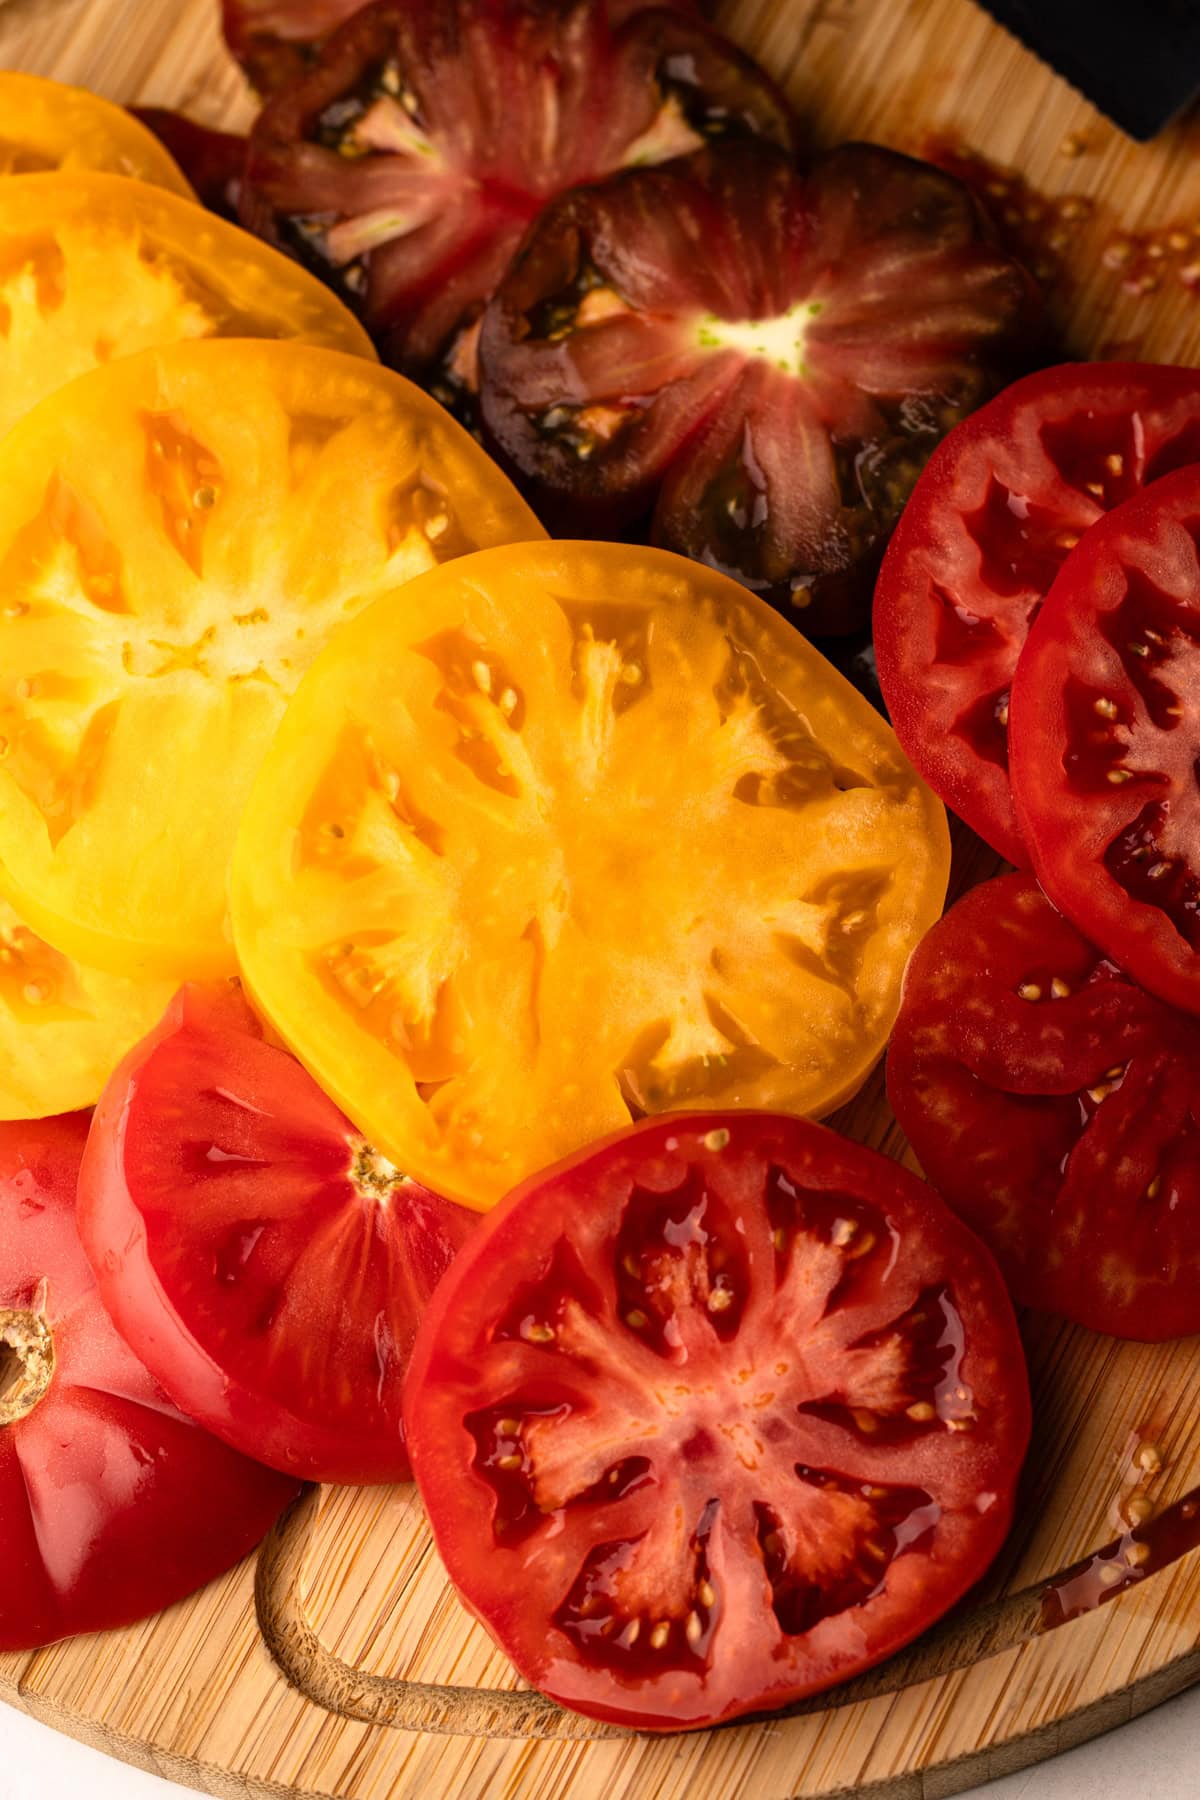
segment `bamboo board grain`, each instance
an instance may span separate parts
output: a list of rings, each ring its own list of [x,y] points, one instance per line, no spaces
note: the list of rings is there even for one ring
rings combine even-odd
[[[1200,1551],[1191,1552],[1106,1605],[1050,1633],[1038,1630],[1042,1584],[1113,1536],[1118,1506],[1134,1486],[1163,1506],[1200,1483],[1200,1371],[1195,1342],[1157,1347],[1118,1345],[1041,1318],[1025,1322],[1037,1403],[1037,1428],[1017,1528],[984,1594],[938,1633],[857,1686],[786,1716],[689,1737],[650,1740],[574,1719],[524,1689],[445,1586],[411,1489],[309,1494],[252,1562],[161,1617],[124,1631],[0,1659],[0,1696],[85,1741],[211,1794],[349,1800],[500,1796],[537,1800],[826,1797],[858,1791],[885,1800],[934,1800],[1082,1741],[1200,1679]],[[1200,123],[1181,124],[1150,148],[1133,146],[964,0],[726,0],[720,22],[784,82],[818,143],[858,135],[913,148],[929,133],[959,140],[1021,174],[1038,195],[1075,198],[1068,273],[1053,293],[1058,321],[1071,354],[1133,352],[1162,361],[1200,362],[1200,306],[1179,276],[1194,253],[1171,253],[1163,280],[1141,290],[1104,256],[1114,230],[1165,226],[1200,236]],[[209,123],[239,126],[252,114],[250,99],[218,41],[216,0],[0,0],[0,64],[81,82],[119,100],[182,106]],[[906,1154],[876,1077],[839,1119],[845,1130],[896,1155]],[[995,859],[962,836],[955,884],[992,872]],[[1163,1448],[1162,1472],[1139,1476],[1132,1452],[1147,1439]]]

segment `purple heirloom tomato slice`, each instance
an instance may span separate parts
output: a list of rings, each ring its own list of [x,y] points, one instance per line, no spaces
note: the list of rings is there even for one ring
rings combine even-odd
[[[1068,552],[1103,514],[1161,475],[1200,458],[1200,371],[1144,363],[1068,364],[1026,376],[956,428],[931,459],[908,504],[885,557],[874,600],[874,632],[880,683],[899,738],[934,790],[990,845],[1012,862],[1026,866],[1029,858],[1014,816],[1009,778],[1008,723],[1012,683],[1025,639]]]
[[[31,1649],[69,1635],[124,1625],[164,1608],[234,1565],[258,1542],[297,1490],[297,1483],[236,1454],[178,1412],[120,1338],[105,1312],[75,1227],[76,1177],[88,1130],[88,1115],[81,1113],[0,1126],[0,1630],[0,1651]]]
[[[1029,875],[1015,874],[977,887],[928,933],[909,964],[901,1010],[888,1055],[888,1098],[930,1181],[994,1252],[1017,1300],[1121,1337],[1159,1340],[1200,1331],[1200,1025],[1144,992],[1060,915]]]
[[[244,223],[325,275],[360,311],[387,361],[424,382],[442,400],[471,409],[479,316],[526,230],[544,204],[565,189],[630,165],[652,163],[693,149],[712,134],[762,133],[790,146],[794,127],[787,104],[764,72],[701,21],[674,9],[642,10],[615,26],[598,0],[430,0],[419,9],[401,0],[381,0],[352,17],[326,44],[312,73],[277,93],[254,128],[242,207]]]
[[[237,989],[183,989],[156,1030],[131,1053],[111,1081],[98,1107],[80,1177],[79,1226],[104,1299],[121,1333],[178,1404],[226,1442],[305,1479],[353,1482],[407,1479],[399,1394],[418,1319],[434,1287],[475,1224],[475,1216],[419,1187],[371,1148],[292,1057],[267,1042]]]
[[[202,203],[212,211],[236,223],[242,179],[248,146],[246,136],[207,127],[179,112],[157,107],[133,108],[135,116],[152,131],[184,171]]]
[[[653,514],[654,540],[734,575],[794,617],[810,635],[845,632],[862,621],[881,549],[929,453],[951,425],[992,393],[1026,351],[1039,312],[1031,281],[1018,264],[992,246],[967,188],[932,166],[871,145],[842,146],[803,171],[765,143],[727,143],[661,169],[639,170],[570,194],[545,209],[487,312],[481,338],[482,407],[489,436],[548,517],[565,528],[612,533]]]
[[[1200,466],[1194,465],[1159,480],[1094,525],[1064,564],[1029,635],[1013,684],[1011,718],[1012,783],[1017,815],[1038,879],[1054,903],[1115,962],[1162,1000],[1200,1013]]]
[[[488,1216],[439,1289],[419,1331],[406,1389],[405,1416],[413,1464],[438,1548],[455,1585],[525,1678],[565,1706],[642,1730],[694,1728],[792,1701],[861,1672],[914,1638],[982,1575],[1004,1539],[1031,1423],[1027,1377],[1011,1305],[990,1254],[923,1183],[897,1165],[812,1123],[765,1114],[715,1112],[648,1121],[532,1179]]]

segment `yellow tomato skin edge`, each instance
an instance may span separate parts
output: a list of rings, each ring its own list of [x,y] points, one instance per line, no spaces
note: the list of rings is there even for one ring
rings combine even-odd
[[[314,661],[284,717],[250,794],[231,867],[231,919],[244,982],[256,1005],[315,1078],[375,1146],[413,1176],[461,1204],[480,1211],[490,1210],[515,1183],[456,1185],[453,1170],[414,1158],[412,1142],[392,1129],[385,1100],[388,1059],[377,1044],[364,1043],[364,1055],[375,1067],[360,1083],[347,1077],[344,1039],[336,1029],[327,1030],[316,1006],[308,1007],[303,1035],[289,1028],[289,1002],[295,994],[295,973],[278,956],[268,893],[277,881],[289,882],[290,843],[275,841],[273,796],[280,785],[317,756],[304,712],[309,697],[318,695],[326,673],[341,664],[361,666],[373,638],[384,638],[396,596],[383,596],[345,627]],[[910,951],[941,914],[950,870],[950,843],[945,809],[908,763],[888,725],[834,667],[760,599],[737,586],[738,599],[768,632],[784,632],[835,701],[872,735],[888,739],[893,767],[903,768],[920,803],[920,831],[929,871],[906,927]],[[906,955],[893,974],[889,1004],[858,1055],[842,1063],[804,1109],[806,1116],[825,1117],[856,1094],[883,1053],[898,1009]],[[623,545],[555,541],[481,551],[452,565],[461,579],[470,579],[476,568],[503,566],[519,579],[522,561],[583,553],[601,560],[629,554]],[[664,551],[641,552],[684,578],[697,576],[698,565]],[[416,578],[405,597],[419,609],[422,589],[445,570]],[[731,1103],[704,1096],[674,1103],[681,1109]],[[752,1096],[734,1104],[762,1111],[764,1102]],[[733,589],[736,585],[706,569],[703,575]],[[265,867],[264,858],[280,858],[273,872]],[[767,1110],[797,1110],[771,1101]],[[557,1145],[550,1162],[569,1150]]]
[[[0,70],[0,179],[7,175],[14,151],[22,173],[61,168],[105,170],[151,183],[198,204],[197,196],[179,166],[153,133],[127,110],[84,89],[18,71]]]

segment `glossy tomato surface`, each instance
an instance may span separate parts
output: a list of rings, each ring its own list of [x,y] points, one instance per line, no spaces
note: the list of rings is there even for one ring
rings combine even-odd
[[[887,724],[797,632],[735,582],[660,550],[560,542],[505,547],[449,565],[341,628],[300,687],[266,757],[240,828],[230,893],[239,964],[257,1004],[371,1142],[432,1189],[484,1209],[537,1169],[643,1114],[720,1104],[814,1113],[831,1110],[859,1087],[887,1041],[906,957],[942,909],[949,858],[944,814],[904,759]]]
[[[550,523],[606,535],[649,517],[655,541],[734,575],[789,614],[810,636],[850,630],[865,618],[879,553],[927,457],[947,428],[991,394],[1026,354],[1038,312],[1030,278],[990,242],[968,189],[932,166],[871,145],[841,146],[802,172],[788,156],[763,143],[727,143],[661,169],[641,169],[565,196],[542,213],[486,313],[480,344],[483,414],[488,433]]]
[[[873,621],[878,672],[890,715],[904,747],[941,797],[992,847],[1020,866],[1030,860],[1014,816],[1009,779],[1009,710],[1013,679],[1027,634],[1070,550],[1099,518],[1160,475],[1200,457],[1200,371],[1147,364],[1070,364],[1038,372],[1012,385],[956,429],[929,461],[892,539],[876,589]]]
[[[614,26],[601,0],[429,0],[419,8],[401,0],[380,0],[351,17],[324,47],[315,71],[276,94],[254,128],[241,210],[245,224],[317,268],[359,307],[386,360],[427,384],[445,403],[469,407],[475,387],[475,344],[479,314],[540,207],[565,189],[624,167],[654,163],[693,149],[709,136],[760,133],[790,146],[794,130],[788,106],[765,73],[701,21],[671,9],[642,10]]]
[[[5,433],[36,405],[79,375],[148,349],[201,339],[230,338],[299,339],[374,360],[371,343],[354,317],[321,283],[244,232],[201,211],[190,201],[125,177],[86,172],[33,175],[0,179],[0,319],[8,322],[0,341],[0,434]]]
[[[20,72],[0,69],[0,175],[87,170],[104,171],[144,181],[188,198],[195,198],[185,175],[155,136],[126,110],[86,90]]]
[[[1029,875],[1016,874],[986,883],[958,903],[923,941],[908,966],[902,1007],[888,1052],[888,1096],[929,1180],[993,1250],[1017,1300],[1119,1336],[1158,1340],[1200,1331],[1200,1025],[1143,991],[1061,916]]]
[[[1065,562],[1036,621],[1019,664],[1012,697],[1012,781],[1018,819],[1042,887],[1068,917],[1136,980],[1173,1005],[1200,1011],[1200,468],[1193,465],[1159,481],[1096,524]]]
[[[0,1125],[0,1557],[0,1650],[30,1649],[68,1635],[126,1624],[164,1608],[232,1566],[255,1545],[297,1490],[296,1483],[234,1453],[179,1413],[122,1341],[106,1315],[75,1228],[75,1181],[88,1130],[87,1115],[77,1114],[33,1123]]]
[[[864,1670],[915,1637],[981,1576],[1005,1537],[1030,1424],[1027,1378],[1011,1306],[991,1256],[925,1185],[896,1165],[809,1122],[726,1112],[653,1121],[598,1146],[519,1189],[484,1224],[437,1293],[417,1339],[405,1401],[411,1458],[438,1548],[455,1585],[527,1679],[566,1706],[640,1729],[697,1727],[797,1699]]]
[[[374,362],[308,345],[226,339],[143,352],[93,371],[40,404],[0,444],[0,887],[31,930],[79,961],[125,975],[206,979],[234,971],[226,922],[226,873],[238,820],[260,758],[299,679],[326,639],[361,607],[438,562],[484,545],[540,536],[535,518],[480,448],[424,393]],[[216,224],[196,209],[197,234]]]
[[[429,1193],[376,1153],[288,1053],[267,1043],[238,989],[183,989],[157,1029],[125,1059],[98,1106],[80,1176],[79,1228],[106,1305],[122,1335],[179,1406],[230,1445],[303,1479],[346,1483],[408,1479],[399,1401],[419,1314],[477,1218]]]

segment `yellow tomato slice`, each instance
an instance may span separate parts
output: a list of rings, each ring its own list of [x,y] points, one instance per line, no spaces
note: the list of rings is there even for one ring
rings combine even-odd
[[[417,1179],[481,1209],[534,1170],[647,1112],[718,1105],[822,1114],[853,1093],[879,1055],[895,1016],[906,958],[942,908],[950,856],[944,811],[906,761],[891,730],[808,642],[738,584],[666,552],[614,545],[547,543],[491,550],[430,574],[368,610],[334,638],[300,685],[260,771],[238,838],[230,897],[235,939],[247,984],[279,1031],[375,1145]]]
[[[136,178],[194,200],[193,190],[175,161],[149,130],[123,108],[83,89],[20,72],[0,70],[0,175],[38,173],[61,169],[94,169]]]
[[[260,758],[299,679],[330,633],[384,591],[465,550],[540,534],[535,519],[477,444],[419,389],[374,363],[303,344],[219,340],[142,353],[82,377],[29,413],[0,445],[0,886],[30,925],[65,953],[123,974],[211,977],[235,966],[225,915],[226,872],[237,822]]]
[[[209,337],[300,338],[375,359],[371,341],[350,312],[321,282],[258,240],[171,193],[121,176],[85,173],[17,176],[0,181],[0,434],[65,382],[102,364],[156,346]]]
[[[130,1049],[159,1021],[175,991],[174,983],[161,981],[139,982],[86,967],[50,947],[29,928],[6,902],[0,900],[0,1120],[39,1118],[94,1105],[113,1070]]]

